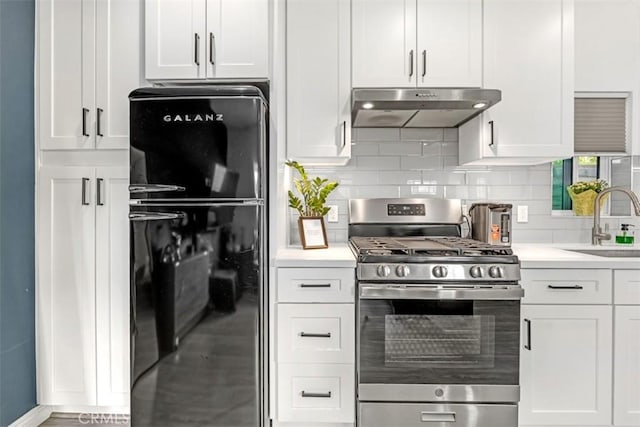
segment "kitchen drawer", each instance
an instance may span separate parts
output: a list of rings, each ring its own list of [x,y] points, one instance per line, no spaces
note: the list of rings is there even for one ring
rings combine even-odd
[[[418,404],[380,403],[368,402],[359,404],[359,418],[361,425],[368,427],[413,427],[442,426],[453,427],[457,426],[464,427],[470,426],[487,427],[513,427],[517,425],[518,413],[517,405],[499,404]]]
[[[320,422],[355,423],[355,366],[342,364],[321,364],[317,365],[307,364],[278,364],[278,409],[277,420],[283,422]]]
[[[614,270],[614,304],[635,305],[640,305],[640,269],[634,270]]]
[[[612,275],[610,269],[522,269],[521,274],[521,283],[525,291],[523,304],[612,304]]]
[[[355,364],[354,348],[355,344],[354,304],[277,304],[277,363],[336,363]]]
[[[278,302],[354,302],[354,293],[355,269],[351,268],[279,268],[277,272],[277,296]]]

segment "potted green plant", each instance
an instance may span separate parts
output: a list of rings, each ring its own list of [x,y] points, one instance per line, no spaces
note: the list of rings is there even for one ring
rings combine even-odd
[[[290,207],[298,211],[299,215],[298,222],[298,227],[302,244],[304,249],[326,248],[328,246],[323,217],[331,210],[326,205],[327,197],[338,187],[338,183],[327,179],[318,177],[310,178],[306,172],[303,166],[296,161],[288,161],[285,164],[298,172],[299,176],[293,179],[294,186],[301,197],[296,196],[293,191],[288,190],[288,201]]]
[[[567,187],[567,191],[572,200],[574,215],[583,216],[593,215],[594,209],[594,202],[597,195],[609,186],[608,181],[601,179],[598,179],[590,181],[579,181],[568,186]],[[600,200],[601,205],[603,204],[607,195]]]

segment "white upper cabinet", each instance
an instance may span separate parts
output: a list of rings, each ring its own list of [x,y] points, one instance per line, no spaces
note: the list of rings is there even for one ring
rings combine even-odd
[[[482,41],[482,2],[471,0],[417,0],[417,64],[418,86],[431,87],[481,87]]]
[[[482,1],[477,0],[352,0],[353,87],[478,87],[481,83]]]
[[[125,0],[45,0],[37,3],[37,73],[38,139],[40,149],[128,149],[128,93],[141,84],[141,43],[140,28],[142,3]]]
[[[145,44],[145,73],[147,79],[193,79],[205,77],[204,57],[206,0],[154,0],[145,2],[146,25]]]
[[[630,136],[632,149],[628,150],[629,154],[640,155],[640,117],[638,113],[640,98],[640,2],[636,0],[576,0],[575,9],[575,90],[579,92],[617,92],[630,93],[630,102],[626,107],[631,109],[628,137]]]
[[[353,87],[416,87],[415,65],[416,61],[416,0],[352,0],[352,65]]]
[[[286,44],[287,80],[287,157],[306,163],[345,164],[350,157],[351,149],[350,98],[351,94],[350,73],[350,3],[342,0],[287,0],[287,39]]]
[[[268,63],[268,2],[263,0],[207,0],[207,45],[206,57],[207,77],[267,77]]]
[[[573,156],[574,42],[574,9],[573,0],[484,0],[483,22],[484,58],[483,88],[501,89],[503,99],[480,116],[460,127],[459,159],[461,164],[534,164]]]
[[[140,27],[143,14],[143,2],[127,0],[98,0],[96,19],[96,82],[95,121],[96,149],[129,149],[129,93],[142,85],[142,36]]]
[[[145,44],[146,48],[145,75],[147,79],[154,80],[217,78],[264,78],[268,76],[268,0],[150,0],[145,2],[146,8],[146,25]]]

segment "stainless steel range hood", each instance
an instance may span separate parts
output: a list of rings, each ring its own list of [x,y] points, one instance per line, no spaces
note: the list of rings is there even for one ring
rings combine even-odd
[[[418,128],[441,127],[457,127],[474,117],[501,100],[501,90],[487,89],[429,88],[423,89],[352,89],[352,127]]]

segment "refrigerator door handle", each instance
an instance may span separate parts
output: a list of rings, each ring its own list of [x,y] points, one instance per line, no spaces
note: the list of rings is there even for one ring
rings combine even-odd
[[[134,184],[129,186],[129,192],[135,194],[140,193],[163,192],[181,192],[185,191],[185,187],[175,185],[153,184]]]
[[[154,212],[136,212],[132,213],[129,213],[129,219],[134,222],[151,221],[166,220],[170,220],[181,219],[185,217],[185,213],[176,213]]]

